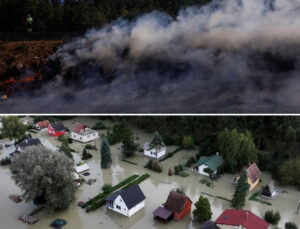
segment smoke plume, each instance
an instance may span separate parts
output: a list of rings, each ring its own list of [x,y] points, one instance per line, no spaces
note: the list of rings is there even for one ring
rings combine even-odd
[[[142,16],[132,21],[120,19],[99,30],[90,30],[85,35],[65,44],[50,58],[59,63],[60,67],[53,80],[29,94],[22,93],[0,103],[1,112],[75,113],[275,113],[293,113],[300,112],[300,105],[298,101],[300,80],[299,58],[300,50],[300,0],[216,0],[200,8],[196,6],[182,10],[175,19],[163,13],[153,12]]]

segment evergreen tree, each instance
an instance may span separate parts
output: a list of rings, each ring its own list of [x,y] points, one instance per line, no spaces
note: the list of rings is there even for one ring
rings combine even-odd
[[[127,129],[122,138],[122,143],[123,145],[122,152],[125,157],[129,157],[133,155],[137,149],[137,147],[134,141],[134,137],[132,131],[129,129]]]
[[[195,210],[193,211],[194,219],[200,223],[208,220],[211,219],[212,214],[211,210],[211,206],[210,205],[209,200],[201,195],[199,198],[199,200],[194,204],[195,206]]]
[[[110,168],[111,166],[112,161],[110,148],[108,140],[105,138],[102,139],[100,154],[101,154],[101,167],[104,168]]]
[[[238,209],[242,208],[245,205],[246,197],[248,191],[250,186],[248,183],[247,171],[244,167],[243,169],[238,180],[233,197],[232,202],[232,206],[237,208]]]

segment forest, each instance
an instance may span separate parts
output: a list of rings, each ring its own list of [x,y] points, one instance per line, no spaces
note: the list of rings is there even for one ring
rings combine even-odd
[[[108,23],[119,18],[131,20],[140,15],[155,10],[164,12],[174,17],[176,16],[181,8],[192,5],[203,5],[211,0],[63,0],[5,0],[0,0],[0,32],[26,32],[26,16],[30,14],[33,20],[33,28],[32,32],[61,32],[84,31],[91,28],[99,28]]]

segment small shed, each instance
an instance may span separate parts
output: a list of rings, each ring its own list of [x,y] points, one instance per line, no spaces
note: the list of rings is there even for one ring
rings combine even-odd
[[[48,131],[49,135],[57,136],[64,135],[67,129],[63,124],[61,121],[57,121],[59,122],[51,123],[48,125]]]
[[[269,184],[264,187],[263,188],[261,192],[261,196],[265,198],[273,199],[277,197],[279,194],[279,190],[275,188],[273,180],[272,179],[269,183]]]
[[[155,219],[164,223],[167,223],[173,219],[173,212],[167,209],[162,206],[159,206],[153,213],[153,215],[154,219]]]
[[[84,163],[86,164],[79,165],[81,166],[76,166],[75,169],[76,173],[80,173],[86,171],[90,169],[88,165],[89,164]]]
[[[31,224],[33,224],[37,222],[38,220],[38,219],[32,216],[28,215],[21,215],[23,216],[19,216],[18,219],[20,221],[24,223]]]

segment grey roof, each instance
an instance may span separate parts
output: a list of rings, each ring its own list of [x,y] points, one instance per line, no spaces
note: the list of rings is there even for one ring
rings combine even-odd
[[[157,216],[161,218],[166,220],[167,219],[173,214],[173,212],[165,208],[160,206],[160,207],[157,208],[153,213],[154,217],[158,217]]]
[[[218,229],[218,227],[216,226],[214,221],[208,220],[205,222],[204,222],[200,228],[201,229]]]
[[[55,131],[61,131],[66,130],[66,128],[61,121],[57,121],[59,122],[51,123],[50,123],[52,127]]]
[[[121,190],[119,190],[115,192],[106,198],[105,200],[114,201],[117,197],[117,196],[121,195],[122,198],[126,205],[128,209],[130,209],[142,201],[145,200],[145,197],[142,191],[139,186],[140,185],[135,184],[127,189]]]
[[[27,138],[23,140],[19,145],[19,147],[21,147],[23,149],[29,146],[35,146],[41,144],[40,140],[37,138]]]

